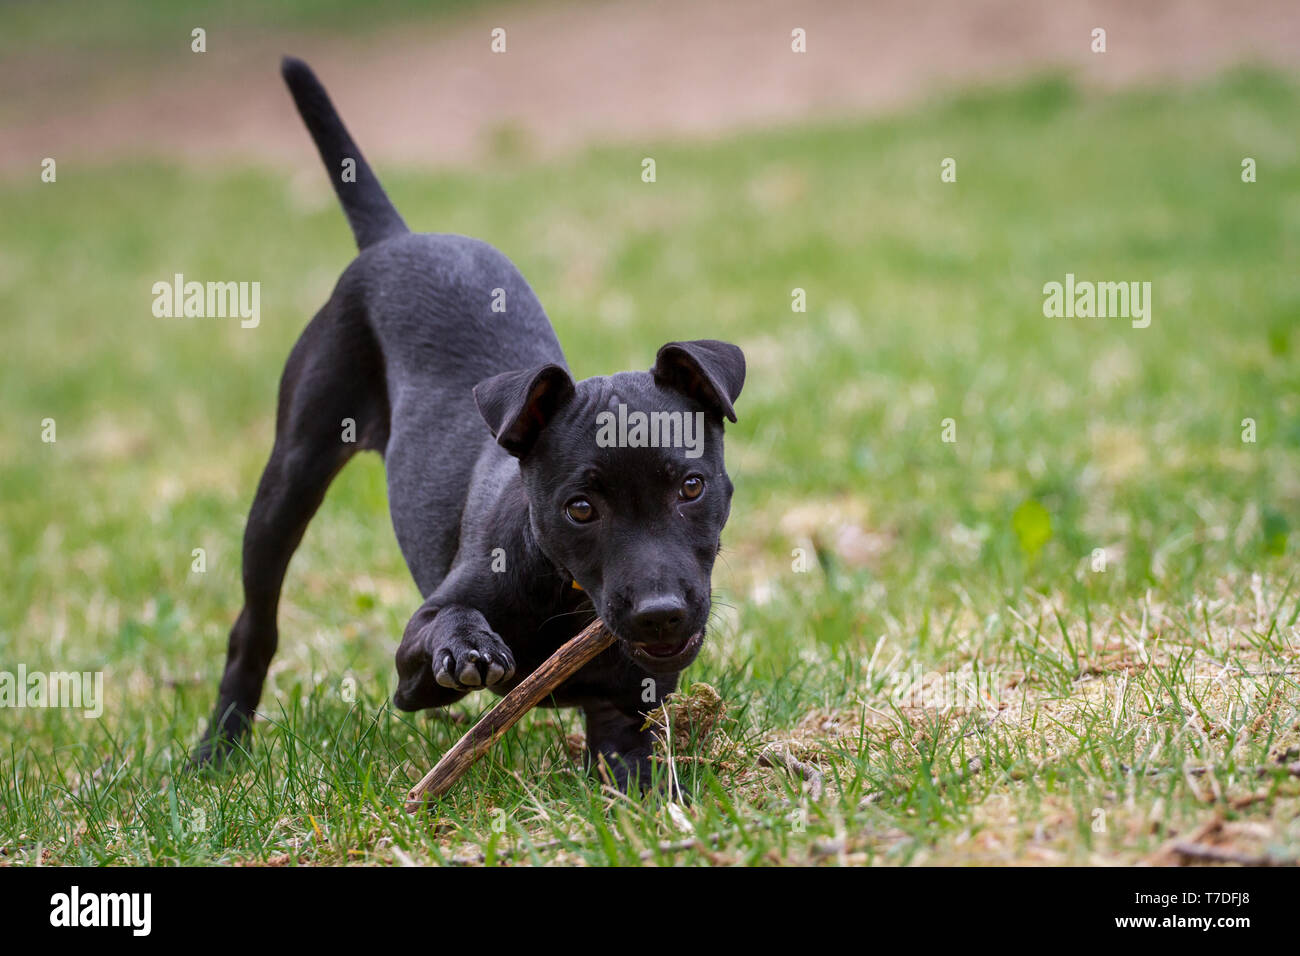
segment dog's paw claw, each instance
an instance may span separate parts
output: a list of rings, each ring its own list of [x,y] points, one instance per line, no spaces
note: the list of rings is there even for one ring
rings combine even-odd
[[[458,681],[465,686],[481,686],[483,679],[478,667],[481,656],[477,651],[471,649],[465,655],[456,676]]]
[[[433,655],[434,676],[437,683],[443,687],[459,690],[473,690],[498,684],[512,676],[514,669],[513,656],[500,637],[489,631],[454,637],[450,642],[452,646],[439,648]]]
[[[444,687],[455,689],[456,683],[451,673],[451,665],[455,662],[449,651],[437,651],[434,657],[435,682]]]

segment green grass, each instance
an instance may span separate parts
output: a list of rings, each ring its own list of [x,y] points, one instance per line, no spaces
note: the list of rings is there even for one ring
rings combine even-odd
[[[1300,164],[1295,147],[1300,89],[1271,74],[1235,73],[1198,88],[1088,97],[1060,78],[964,96],[890,119],[772,132],[709,145],[602,150],[550,166],[499,162],[465,174],[379,170],[408,223],[485,237],[511,256],[538,291],[579,376],[647,366],[665,340],[717,336],[743,345],[751,370],[728,441],[736,496],[715,583],[724,602],[705,652],[685,678],[717,687],[729,709],[711,736],[672,748],[676,772],[693,798],[677,823],[664,801],[619,798],[578,772],[573,711],[530,714],[429,818],[403,814],[402,794],[466,728],[444,716],[394,713],[392,649],[419,599],[391,535],[380,460],[368,455],[341,474],[291,567],[281,614],[281,641],[250,758],[232,774],[194,778],[178,771],[209,712],[239,594],[241,524],[271,440],[277,379],[289,347],[352,254],[350,235],[303,136],[306,185],[262,172],[61,164],[57,184],[8,184],[0,194],[0,322],[4,323],[0,448],[0,670],[103,670],[108,704],[99,721],[57,709],[0,711],[0,851],[8,861],[66,863],[736,862],[1130,862],[1152,858],[1169,837],[1224,821],[1208,838],[1285,859],[1300,856],[1300,783],[1278,761],[1299,759],[1296,542],[1300,486]],[[179,271],[193,278],[261,281],[262,324],[153,318],[150,285]],[[1143,330],[1122,319],[1044,319],[1042,285],[1070,272],[1082,279],[1151,281],[1154,321]],[[825,777],[819,798],[757,758],[774,741]],[[1259,182],[1240,182],[1242,156],[1258,160]],[[940,183],[940,160],[957,158],[958,183]],[[642,156],[657,159],[658,183],[640,182]],[[42,419],[57,420],[57,443],[40,441]],[[791,312],[793,288],[807,290],[808,312]],[[457,709],[470,720],[491,702],[480,697]],[[1258,442],[1242,443],[1243,418],[1257,422]],[[191,549],[202,547],[208,571],[191,572]],[[945,418],[956,420],[957,442],[940,440]],[[1104,573],[1089,565],[1095,548],[1108,549]]]

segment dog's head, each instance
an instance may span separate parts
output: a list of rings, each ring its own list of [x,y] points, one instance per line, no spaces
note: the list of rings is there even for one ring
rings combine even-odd
[[[628,655],[651,673],[676,673],[689,664],[699,652],[711,606],[711,575],[733,490],[723,459],[723,419],[736,420],[733,405],[744,383],[745,363],[741,349],[723,342],[704,340],[665,344],[650,372],[627,372],[575,382],[558,364],[497,375],[473,389],[480,412],[500,445],[518,459],[530,510],[531,531],[543,553],[584,589]]]

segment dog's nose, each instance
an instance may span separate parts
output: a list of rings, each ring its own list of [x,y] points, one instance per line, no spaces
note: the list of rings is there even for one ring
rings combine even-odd
[[[654,642],[673,637],[683,624],[686,616],[686,605],[684,599],[675,595],[655,595],[639,601],[635,606],[630,618],[630,623],[634,632],[634,638],[639,641]]]

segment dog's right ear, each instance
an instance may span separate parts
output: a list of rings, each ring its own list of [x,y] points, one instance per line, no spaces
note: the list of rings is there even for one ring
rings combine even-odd
[[[483,381],[474,387],[473,392],[479,412],[500,445],[515,457],[522,457],[530,450],[542,429],[549,423],[558,409],[574,395],[575,387],[569,372],[559,365],[550,364],[536,369],[503,373]]]

